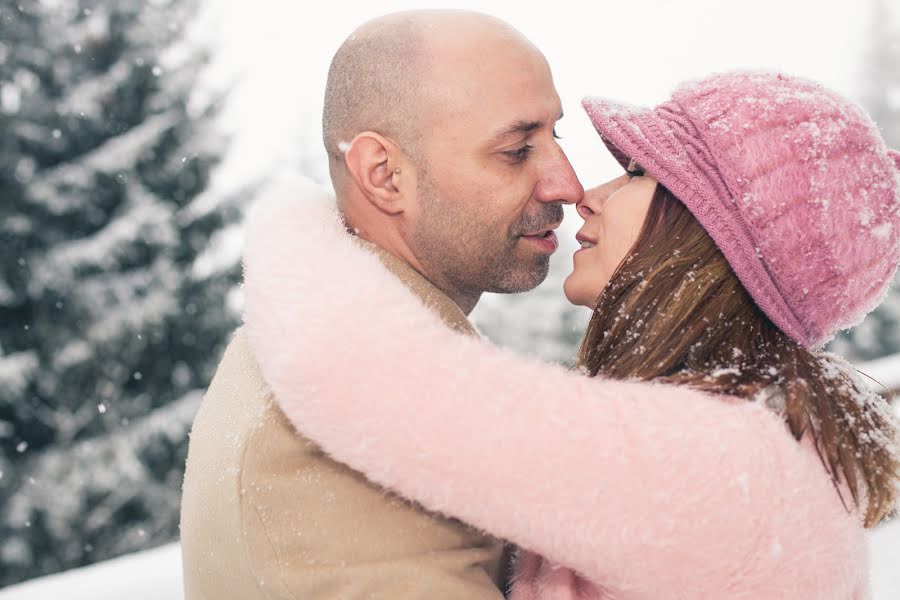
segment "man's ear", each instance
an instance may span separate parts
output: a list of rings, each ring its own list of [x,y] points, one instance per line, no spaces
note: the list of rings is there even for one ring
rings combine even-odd
[[[368,199],[380,209],[389,214],[399,214],[406,208],[404,200],[411,174],[403,171],[408,170],[408,163],[399,147],[389,139],[377,133],[368,131],[359,134],[349,144],[344,154],[346,165],[352,178]]]

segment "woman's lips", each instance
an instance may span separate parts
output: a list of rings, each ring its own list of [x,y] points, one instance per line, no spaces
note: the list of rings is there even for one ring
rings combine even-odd
[[[580,230],[576,235],[576,239],[581,246],[575,253],[576,254],[586,250],[596,247],[597,242],[583,234]],[[588,246],[584,246],[587,242]]]

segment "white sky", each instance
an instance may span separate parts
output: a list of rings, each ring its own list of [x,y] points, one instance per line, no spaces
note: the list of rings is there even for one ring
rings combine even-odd
[[[651,104],[664,100],[677,82],[736,67],[774,68],[813,78],[858,99],[863,73],[862,47],[869,25],[871,4],[864,0],[757,0],[753,2],[717,0],[658,0],[574,2],[563,0],[530,4],[520,1],[406,2],[316,2],[313,6],[294,0],[206,0],[208,9],[202,24],[217,48],[211,82],[232,81],[236,84],[221,119],[225,130],[235,135],[219,177],[219,185],[230,187],[254,175],[300,166],[323,183],[328,176],[320,143],[320,118],[327,68],[334,51],[352,30],[370,17],[410,8],[470,8],[502,17],[529,37],[548,56],[566,115],[558,128],[569,158],[587,188],[615,175],[616,169],[578,103],[584,95],[606,96],[637,104]]]

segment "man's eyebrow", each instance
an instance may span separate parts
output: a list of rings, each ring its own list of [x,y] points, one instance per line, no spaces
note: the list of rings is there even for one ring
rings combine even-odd
[[[542,121],[536,121],[518,120],[507,126],[502,128],[490,137],[490,141],[494,144],[514,135],[519,135],[526,134],[544,127],[545,123]],[[557,120],[563,117],[562,111]]]
[[[490,139],[491,142],[499,142],[506,138],[516,135],[526,134],[539,129],[545,125],[542,121],[530,121],[520,120],[502,128],[492,135]]]

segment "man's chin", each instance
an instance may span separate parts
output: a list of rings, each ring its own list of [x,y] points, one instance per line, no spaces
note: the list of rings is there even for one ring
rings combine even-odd
[[[523,260],[516,261],[516,268],[508,271],[498,278],[496,285],[485,291],[493,293],[510,294],[527,292],[539,286],[546,278],[549,272],[550,259],[549,255],[545,255]]]

